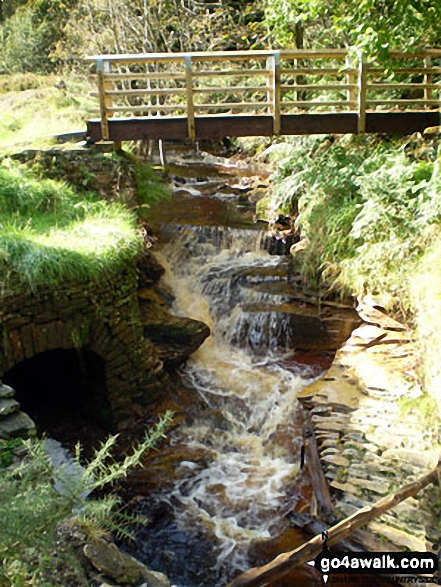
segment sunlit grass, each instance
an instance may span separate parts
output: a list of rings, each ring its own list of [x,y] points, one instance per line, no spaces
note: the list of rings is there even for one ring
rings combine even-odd
[[[3,293],[19,290],[32,291],[74,282],[95,281],[122,269],[127,260],[137,255],[141,247],[141,238],[136,227],[136,220],[133,213],[120,204],[101,201],[93,194],[79,195],[67,185],[53,180],[39,180],[22,166],[10,165],[0,166],[0,282]]]
[[[0,120],[0,155],[15,152],[29,148],[39,148],[46,147],[54,143],[53,135],[86,129],[86,120],[92,116],[92,109],[97,107],[96,100],[88,94],[95,88],[86,78],[81,78],[70,75],[65,78],[53,75],[43,76],[33,76],[29,74],[25,76],[18,76],[0,75],[0,109],[2,113]]]

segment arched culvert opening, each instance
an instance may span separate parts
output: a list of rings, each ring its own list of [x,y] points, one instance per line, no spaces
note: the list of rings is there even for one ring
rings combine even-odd
[[[39,433],[46,432],[51,436],[61,441],[67,442],[80,440],[86,444],[93,443],[95,438],[112,429],[113,425],[112,415],[107,395],[104,360],[95,352],[84,349],[59,349],[38,354],[18,364],[3,376],[2,380],[16,390],[16,398],[20,402],[22,410],[30,415],[35,422]]]

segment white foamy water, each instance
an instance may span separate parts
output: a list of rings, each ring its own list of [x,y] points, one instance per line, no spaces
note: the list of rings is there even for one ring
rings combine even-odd
[[[175,509],[181,525],[191,527],[198,523],[211,534],[218,545],[218,567],[226,560],[230,568],[248,569],[247,550],[251,541],[274,536],[286,514],[294,505],[288,496],[295,483],[299,468],[298,451],[301,441],[301,431],[294,428],[297,394],[307,383],[300,377],[251,354],[248,333],[233,346],[230,341],[241,326],[242,311],[239,304],[254,301],[259,294],[249,288],[240,288],[240,275],[255,267],[276,267],[281,260],[260,249],[261,235],[257,231],[230,230],[228,239],[223,235],[219,245],[219,231],[182,229],[162,251],[160,261],[167,268],[166,279],[176,295],[175,312],[203,321],[211,327],[212,334],[181,370],[184,380],[218,416],[212,420],[205,418],[180,428],[171,441],[177,444],[186,443],[189,447],[208,451],[211,459],[207,467],[200,470],[192,462],[184,461],[181,465],[189,474],[176,484],[168,498]],[[274,338],[284,329],[279,316],[269,316]],[[256,325],[252,334],[257,345],[259,336],[265,336]],[[260,317],[256,314],[257,322],[268,320],[269,313]],[[268,348],[278,348],[275,339]],[[239,238],[244,231],[246,238]]]

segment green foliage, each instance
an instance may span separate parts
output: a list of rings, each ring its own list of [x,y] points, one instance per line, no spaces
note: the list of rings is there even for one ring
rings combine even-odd
[[[133,259],[141,250],[142,242],[137,230],[135,215],[120,204],[100,201],[95,194],[78,195],[66,184],[52,180],[39,180],[23,167],[5,163],[0,169],[0,223],[2,230],[0,237],[0,274],[3,291],[12,291],[18,288],[34,291],[40,288],[57,287],[60,283],[71,282],[95,281],[121,270],[129,259]]]
[[[47,60],[46,40],[48,32],[48,26],[44,21],[36,24],[33,11],[26,7],[18,9],[11,18],[6,21],[0,28],[0,73],[13,73],[22,72],[41,71],[46,69],[48,58]]]
[[[417,397],[409,397],[405,396],[398,401],[401,415],[406,416],[411,413],[416,413],[426,426],[428,431],[434,429],[438,422],[438,409],[437,402],[433,397],[426,393],[425,393]]]
[[[171,191],[163,182],[150,165],[137,161],[136,164],[137,191],[137,198],[139,209],[139,214],[142,219],[147,217],[149,215],[147,211],[150,206],[156,204],[165,199],[169,199],[171,196]]]
[[[409,311],[413,303],[409,294],[409,276],[441,223],[440,181],[440,161],[435,159],[436,149],[424,149],[419,145],[422,155],[414,155],[419,151],[411,149],[411,142],[383,141],[373,138],[346,137],[336,140],[311,138],[296,141],[289,155],[282,160],[276,176],[275,207],[297,215],[296,223],[307,242],[302,261],[302,269],[305,280],[316,285],[324,281],[330,286],[354,294],[370,293],[380,296],[384,305]]]
[[[18,468],[4,470],[0,478],[0,518],[2,522],[2,531],[0,535],[0,580],[18,587],[32,584],[44,587],[54,584],[58,572],[56,559],[53,555],[54,550],[61,554],[55,543],[57,524],[74,516],[89,532],[115,530],[124,535],[128,535],[124,522],[124,517],[119,510],[121,503],[116,494],[98,498],[88,497],[94,490],[105,488],[126,476],[130,469],[140,465],[142,456],[159,442],[172,418],[172,413],[166,412],[155,427],[147,432],[144,438],[122,462],[115,461],[111,453],[117,437],[111,437],[96,451],[93,459],[84,465],[81,458],[81,448],[77,445],[73,469],[71,464],[55,469],[45,447],[44,440],[25,441],[28,454]],[[50,579],[52,575],[54,583]]]
[[[18,3],[8,2],[4,8],[4,21],[0,26],[0,73],[25,72],[45,72],[54,70],[55,63],[51,53],[60,37],[65,23],[76,0],[29,0]]]
[[[22,445],[22,440],[18,438],[14,438],[9,440],[4,440],[0,439],[0,469],[8,466],[12,464],[13,458],[13,451],[18,448]]]
[[[338,0],[264,0],[266,22],[274,42],[283,47],[293,46],[296,38],[296,27],[300,23],[304,32],[303,45],[313,47],[355,46],[381,58],[387,57],[388,48],[408,50],[424,46],[437,46],[440,35],[441,24],[437,15],[439,7],[437,0],[415,0],[410,3],[405,0],[398,0],[394,2],[365,0],[342,2]]]
[[[432,226],[433,232],[426,238],[429,244],[414,273],[409,277],[410,285],[410,293],[416,315],[416,322],[421,358],[424,365],[423,375],[425,388],[438,402],[441,406],[441,365],[440,361],[441,349],[441,332],[439,325],[441,318],[441,241],[439,237],[439,223]],[[439,199],[440,190],[437,195]]]

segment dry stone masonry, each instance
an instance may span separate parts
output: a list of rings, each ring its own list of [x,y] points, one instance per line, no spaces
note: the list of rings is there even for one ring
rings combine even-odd
[[[20,410],[20,405],[14,398],[15,390],[9,386],[4,384],[0,381],[0,438],[25,437],[35,436],[36,430],[35,424],[29,416]]]
[[[88,283],[73,285],[57,291],[38,292],[31,294],[7,295],[2,298],[0,317],[2,332],[0,343],[0,377],[22,362],[39,354],[59,349],[86,349],[94,352],[104,360],[106,384],[110,406],[117,421],[130,414],[134,403],[153,401],[158,391],[158,373],[162,366],[151,343],[144,338],[137,304],[137,274],[133,267],[122,274],[104,279],[98,284]]]
[[[358,306],[359,314],[365,321],[353,334],[336,356],[332,367],[318,380],[301,392],[300,401],[312,414],[321,460],[335,498],[336,511],[344,518],[357,510],[378,500],[387,494],[433,470],[437,466],[438,456],[435,426],[430,426],[430,418],[420,412],[417,399],[423,394],[415,377],[416,354],[414,344],[404,326],[389,317],[366,301]],[[414,498],[410,498],[368,526],[371,535],[380,536],[398,549],[408,548],[414,551],[425,551],[430,544],[439,540],[440,530],[428,503],[430,489]]]

